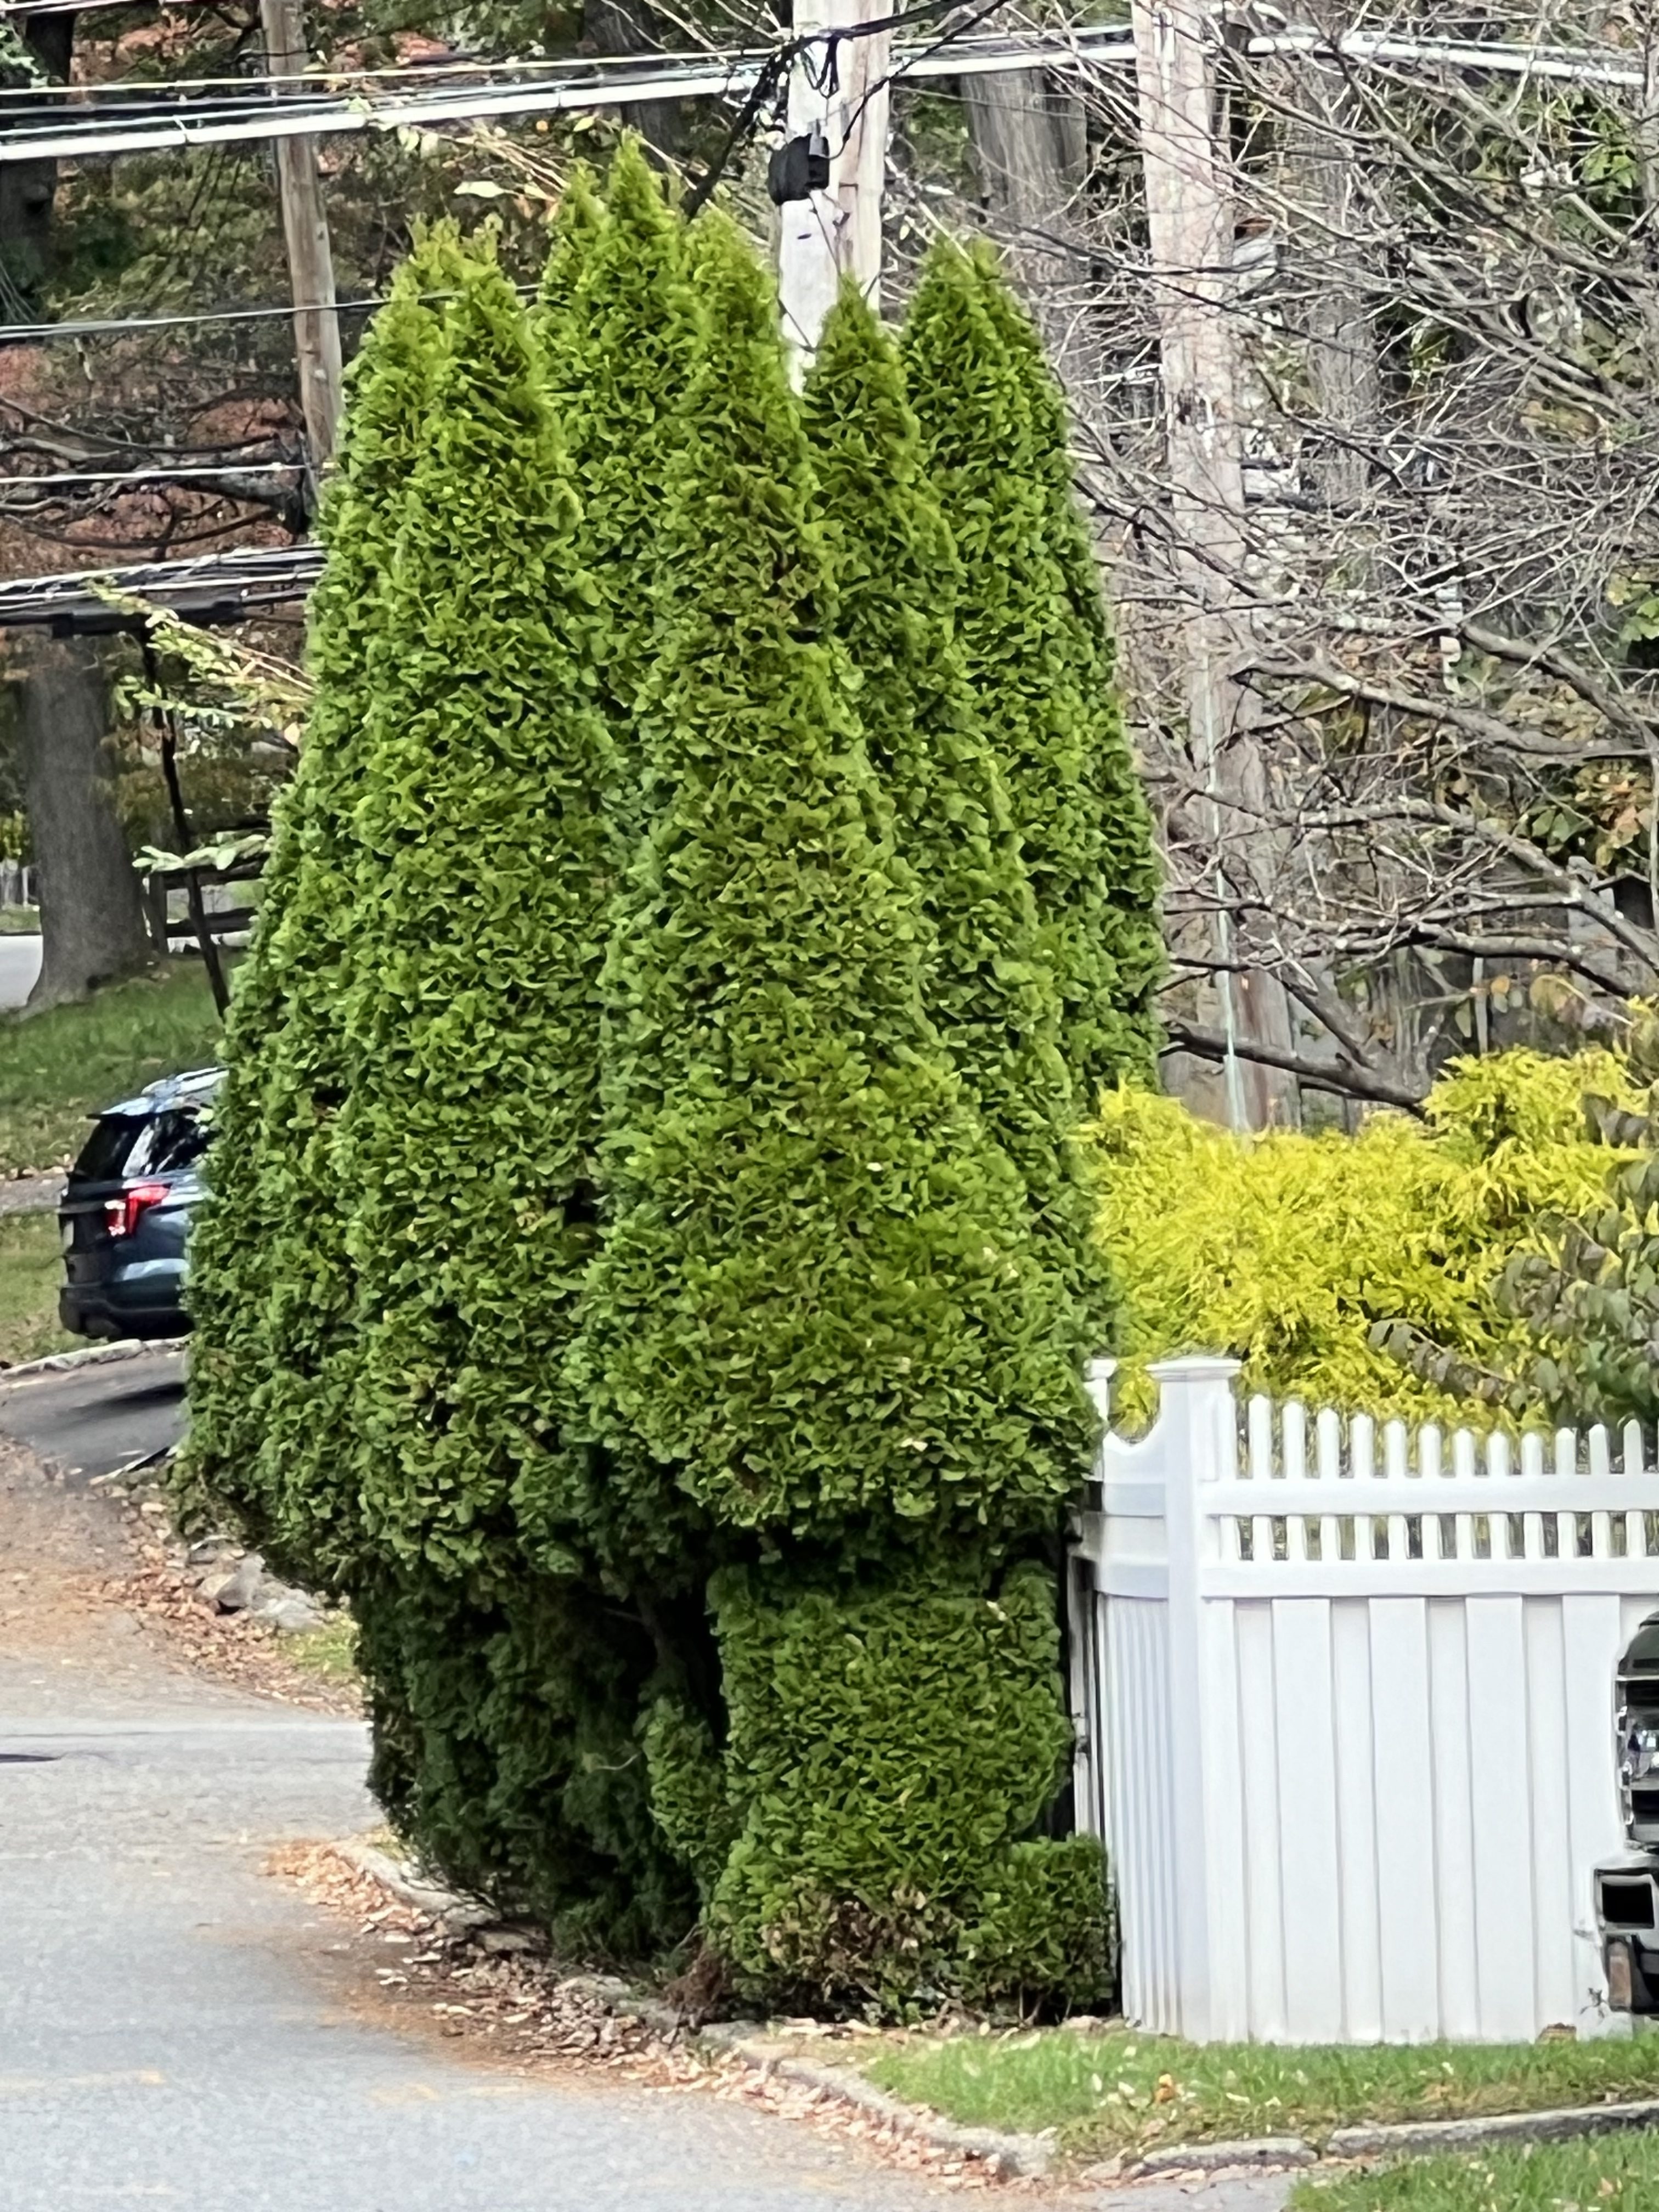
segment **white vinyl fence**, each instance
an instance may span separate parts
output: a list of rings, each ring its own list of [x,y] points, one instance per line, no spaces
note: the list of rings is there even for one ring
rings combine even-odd
[[[1589,1884],[1593,1865],[1623,1848],[1613,1770],[1613,1700],[1615,1660],[1644,1613],[1659,1607],[1659,1474],[1645,1462],[1640,1431],[1489,1441],[1252,1399],[1240,1413],[1230,1359],[1188,1357],[1153,1367],[1162,1399],[1156,1426],[1139,1442],[1107,1434],[1097,1462],[1098,1509],[1085,1514],[1073,1568],[1079,1823],[1105,1838],[1117,1890],[1125,2014],[1145,2027],[1197,2039],[1348,2042],[1530,2039],[1557,2022],[1592,2033],[1607,2021]],[[1111,1362],[1095,1363],[1090,1387],[1107,1419]]]

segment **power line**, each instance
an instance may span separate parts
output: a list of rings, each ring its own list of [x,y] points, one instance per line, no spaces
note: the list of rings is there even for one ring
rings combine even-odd
[[[405,128],[432,128],[450,123],[593,109],[645,100],[739,97],[777,68],[777,51],[738,56],[654,58],[650,66],[584,61],[561,78],[453,87],[382,99],[366,92],[343,97],[320,90],[272,101],[257,85],[236,100],[183,103],[174,109],[160,101],[152,115],[91,117],[78,125],[52,121],[0,134],[0,163],[81,157]],[[981,36],[942,49],[933,44],[896,51],[892,75],[915,79],[1133,61],[1132,49],[1121,27],[1103,27],[1036,34]]]
[[[278,319],[291,320],[297,309],[291,305],[285,305],[126,318],[88,319],[51,323],[0,325],[0,346],[46,340],[80,339],[129,334],[138,331]],[[328,303],[342,313],[370,312],[385,303],[383,295],[373,295],[356,300]],[[527,293],[536,288],[525,286],[519,289]]]
[[[256,462],[226,461],[216,465],[159,465],[118,471],[64,471],[0,477],[0,490],[55,486],[168,483],[185,478],[242,477],[301,472],[304,465],[297,460]]]
[[[143,628],[143,618],[110,604],[110,594],[129,597],[186,616],[198,625],[240,622],[263,609],[304,599],[323,569],[322,547],[310,542],[277,548],[240,548],[211,555],[0,582],[0,629],[47,626],[60,635]]]

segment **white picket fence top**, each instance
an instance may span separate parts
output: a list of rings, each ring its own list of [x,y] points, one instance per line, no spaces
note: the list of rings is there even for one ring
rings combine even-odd
[[[1659,1588],[1659,1471],[1638,1424],[1626,1424],[1615,1439],[1605,1426],[1510,1437],[1340,1413],[1255,1395],[1246,1402],[1230,1449],[1217,1437],[1204,1462],[1222,1471],[1199,1486],[1200,1592],[1213,1596],[1462,1595],[1480,1585],[1479,1563],[1491,1563],[1492,1585],[1518,1594],[1651,1593]],[[1107,1432],[1097,1464],[1106,1540],[1101,1589],[1127,1597],[1165,1595],[1167,1557],[1162,1535],[1169,1441],[1162,1418],[1146,1437],[1131,1442]],[[1103,1413],[1113,1362],[1092,1362],[1090,1383]],[[1202,1364],[1230,1376],[1237,1364],[1218,1360]],[[1187,1381],[1200,1363],[1184,1359],[1177,1364]]]

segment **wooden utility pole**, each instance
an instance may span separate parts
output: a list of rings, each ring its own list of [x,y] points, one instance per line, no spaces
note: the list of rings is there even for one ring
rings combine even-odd
[[[310,454],[313,491],[334,449],[342,402],[342,354],[330,239],[314,138],[295,137],[275,140],[275,151],[295,311],[294,322],[301,398]],[[267,72],[274,79],[295,80],[304,72],[307,59],[302,0],[259,0]],[[291,82],[276,85],[278,97],[296,88]]]
[[[865,0],[796,0],[793,31],[811,42],[792,67],[787,124],[792,138],[822,131],[829,145],[830,185],[807,200],[787,202],[781,210],[780,293],[784,331],[797,379],[804,375],[844,275],[852,275],[872,305],[878,304],[882,250],[882,199],[889,127],[891,31],[844,36],[870,15]]]
[[[1215,848],[1213,951],[1224,1031],[1231,1045],[1255,1042],[1285,1052],[1295,1045],[1288,998],[1275,977],[1237,969],[1234,915],[1242,887],[1237,879],[1247,825],[1255,823],[1257,868],[1273,867],[1259,810],[1267,795],[1266,767],[1253,726],[1252,702],[1232,674],[1247,637],[1245,507],[1235,326],[1231,308],[1235,228],[1225,153],[1218,143],[1215,15],[1208,0],[1133,0],[1132,12],[1151,264],[1159,322],[1162,392],[1177,570],[1190,616],[1184,627],[1186,708],[1194,763],[1211,793],[1206,832]],[[1225,1064],[1229,1120],[1236,1127],[1295,1123],[1298,1111],[1295,1079],[1230,1049]]]

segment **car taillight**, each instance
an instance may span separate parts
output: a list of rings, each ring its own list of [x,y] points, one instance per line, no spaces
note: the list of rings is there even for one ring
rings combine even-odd
[[[132,1235],[143,1213],[166,1200],[169,1194],[169,1186],[158,1181],[135,1183],[117,1197],[105,1201],[106,1230],[113,1239]]]

